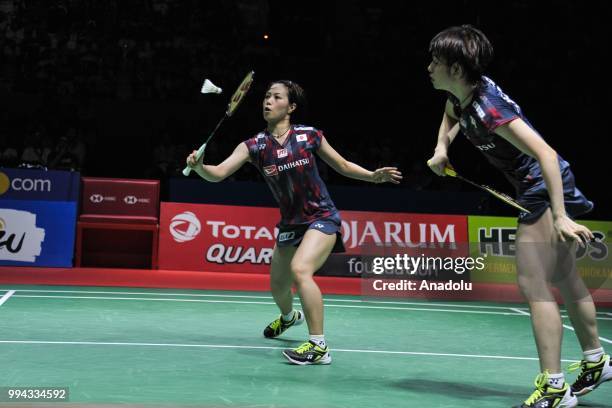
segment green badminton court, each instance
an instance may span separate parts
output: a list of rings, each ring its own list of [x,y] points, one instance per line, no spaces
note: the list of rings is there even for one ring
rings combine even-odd
[[[333,363],[328,366],[292,366],[280,355],[283,349],[297,346],[307,339],[306,324],[290,329],[278,339],[264,339],[262,329],[279,313],[269,293],[156,289],[3,285],[0,291],[0,387],[67,387],[71,404],[208,407],[357,408],[364,407],[509,407],[522,401],[530,394],[538,366],[526,305],[458,302],[433,302],[409,300],[368,299],[352,296],[325,296],[326,339],[332,351]],[[612,385],[611,381],[580,400],[584,407],[612,407]],[[563,366],[580,359],[581,350],[565,316]],[[612,310],[600,309],[597,314],[603,346],[612,351]],[[567,376],[573,381],[577,372]]]

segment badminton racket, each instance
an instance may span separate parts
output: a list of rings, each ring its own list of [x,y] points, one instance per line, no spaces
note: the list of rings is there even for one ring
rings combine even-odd
[[[223,116],[217,124],[212,132],[197,151],[195,156],[196,162],[199,161],[203,154],[207,145],[226,118],[231,117],[247,93],[253,81],[254,75],[254,71],[250,71],[245,77],[233,95]],[[185,176],[189,175],[192,169],[187,165],[182,172]]]
[[[500,200],[522,211],[530,214],[531,212],[522,206],[514,199],[506,194],[497,191],[490,187],[486,185],[482,185],[470,180],[463,177],[456,172],[452,167],[446,166],[444,169],[444,173],[449,176],[454,177],[464,182],[468,183],[489,193]],[[430,164],[430,161],[427,162]]]

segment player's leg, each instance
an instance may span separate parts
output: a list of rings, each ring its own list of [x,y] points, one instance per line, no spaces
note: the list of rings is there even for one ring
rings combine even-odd
[[[516,239],[516,256],[518,284],[530,307],[532,326],[534,334],[542,371],[560,372],[560,353],[562,334],[562,324],[559,309],[550,288],[553,269],[555,262],[555,243],[551,241],[554,235],[551,212],[549,208],[538,220],[531,224],[519,224]]]
[[[570,366],[570,372],[579,368],[582,369],[571,387],[573,392],[579,396],[584,395],[596,388],[605,381],[612,380],[612,369],[610,356],[606,355],[599,339],[595,306],[591,295],[579,274],[576,265],[576,243],[558,243],[557,270],[563,274],[558,281],[557,285],[562,293],[569,316],[583,351],[583,357],[581,362]]]
[[[290,267],[292,260],[297,248],[293,246],[287,246],[283,247],[275,246],[271,260],[270,279],[271,292],[274,299],[281,312],[281,316],[269,324],[264,330],[264,336],[270,338],[277,337],[290,327],[295,325],[299,325],[304,321],[304,317],[301,311],[293,309],[293,298],[292,289],[293,279]]]
[[[531,321],[539,358],[541,371],[536,380],[536,389],[528,399],[523,403],[522,407],[548,406],[573,407],[577,405],[577,399],[572,393],[569,386],[565,381],[560,365],[561,344],[563,329],[559,309],[550,288],[553,277],[556,258],[555,249],[555,237],[551,210],[547,209],[545,213],[536,221],[530,224],[519,224],[516,240],[516,256],[518,284],[529,305],[531,314]]]
[[[337,237],[335,233],[329,234],[310,228],[305,234],[291,262],[291,269],[294,282],[301,300],[309,330],[310,338],[308,342],[293,350],[285,350],[284,355],[294,364],[327,364],[331,362],[327,346],[325,342],[323,328],[323,302],[321,292],[313,277],[314,273],[323,265],[332,251]]]

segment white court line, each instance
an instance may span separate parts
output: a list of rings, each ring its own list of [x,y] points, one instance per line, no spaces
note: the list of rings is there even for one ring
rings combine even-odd
[[[3,295],[0,299],[0,306],[4,304],[15,292],[15,290],[9,290],[8,292]]]
[[[68,290],[25,290],[19,289],[20,292],[43,293],[69,293],[92,294],[136,295],[169,296],[198,297],[244,298],[263,299],[272,300],[272,296],[242,295],[204,294],[167,293],[140,292],[108,291],[90,291]],[[450,307],[471,308],[494,309],[507,310],[509,307],[482,305],[462,305],[433,302],[414,302],[392,301],[363,300],[361,299],[337,299],[324,296],[324,301],[360,303],[385,304],[395,304],[418,305],[424,305],[432,307]]]
[[[171,299],[149,298],[135,298],[113,297],[83,296],[61,296],[39,295],[16,295],[13,297],[26,298],[41,298],[64,299],[85,299],[108,300],[125,300],[148,301],[192,302],[203,303],[218,303],[241,304],[277,305],[273,302],[237,301],[229,300],[213,300],[191,299]],[[517,316],[517,313],[487,311],[467,310],[437,309],[422,308],[377,306],[355,305],[349,305],[327,304],[326,307],[349,308],[369,309],[392,310],[419,311],[441,312],[454,313],[487,314],[496,315]]]
[[[600,340],[607,343],[612,344],[612,340],[603,337],[599,337]],[[520,313],[530,317],[530,313],[522,311],[518,309],[512,309]],[[576,331],[575,330],[572,326],[564,324],[563,323],[563,327],[572,331]]]
[[[512,310],[518,313],[523,315],[530,316],[530,313],[529,313],[517,308],[509,308]]]
[[[288,347],[256,346],[232,345],[196,344],[154,343],[120,342],[98,342],[76,341],[48,341],[26,340],[0,340],[0,344],[29,344],[52,345],[81,345],[104,346],[122,346],[145,347],[161,347],[184,348],[210,348],[233,349],[276,350],[283,350]],[[526,357],[495,355],[482,355],[466,354],[444,353],[421,352],[401,351],[375,350],[345,349],[340,349],[332,348],[331,352],[364,353],[386,354],[393,355],[408,355],[429,356],[452,357],[477,358],[486,359],[520,360],[529,361],[538,361],[538,359],[533,357]],[[578,360],[560,360],[563,362],[575,362]]]
[[[33,290],[19,289],[19,292],[46,293],[69,293],[92,294],[136,295],[167,296],[198,297],[244,298],[261,299],[273,300],[272,296],[244,295],[205,294],[168,293],[164,292],[157,293],[151,292],[135,292],[113,291],[92,291],[70,290]],[[364,300],[362,299],[337,299],[324,296],[324,301],[378,304],[388,304],[411,305],[434,307],[449,307],[464,308],[493,309],[506,310],[510,309],[515,311],[520,310],[528,311],[528,307],[519,307],[513,308],[506,306],[474,305],[453,304],[433,302],[415,302],[393,301]],[[612,316],[612,313],[606,312],[597,312],[597,314]],[[567,311],[564,309],[559,310],[563,313]],[[9,290],[5,288],[0,290]],[[605,318],[601,320],[609,320]]]
[[[87,296],[60,296],[38,295],[14,295],[14,297],[25,298],[49,298],[72,299],[87,299],[110,300],[131,300],[154,301],[192,302],[201,303],[219,303],[276,305],[272,302],[243,301],[225,300],[178,299],[142,298],[107,297]],[[502,315],[507,316],[526,315],[530,314],[518,308],[504,307],[499,308],[503,310],[511,310],[516,313],[485,311],[441,309],[402,307],[388,307],[360,305],[341,305],[328,303],[324,307],[353,308],[391,310],[425,311],[432,312],[463,313],[479,314]],[[423,303],[394,302],[399,304],[422,305]],[[607,318],[598,318],[598,320],[612,320]],[[61,293],[72,292],[67,291],[61,291]],[[80,292],[83,293],[94,293],[92,292]],[[109,294],[115,292],[105,292]],[[268,299],[267,297],[258,297]]]

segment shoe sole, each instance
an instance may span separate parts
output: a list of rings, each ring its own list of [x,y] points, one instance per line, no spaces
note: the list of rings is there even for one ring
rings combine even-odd
[[[283,356],[291,363],[297,365],[327,365],[331,364],[332,360],[331,355],[327,352],[322,358],[315,362],[299,361],[292,358],[284,352],[283,351]]]
[[[570,399],[568,401],[562,402],[558,405],[558,408],[574,408],[578,406],[578,398],[574,395],[572,395]]]

